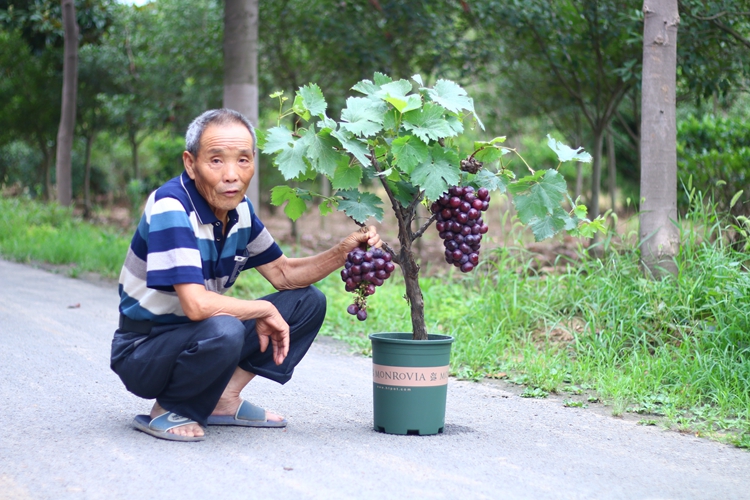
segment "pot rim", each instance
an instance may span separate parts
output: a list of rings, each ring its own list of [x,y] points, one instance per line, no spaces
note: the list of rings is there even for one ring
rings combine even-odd
[[[448,344],[453,343],[455,339],[453,336],[440,334],[428,334],[428,340],[415,340],[412,338],[413,334],[405,332],[382,332],[380,333],[374,333],[369,335],[369,339],[373,342],[379,342],[399,344],[424,344],[428,345],[443,344]]]

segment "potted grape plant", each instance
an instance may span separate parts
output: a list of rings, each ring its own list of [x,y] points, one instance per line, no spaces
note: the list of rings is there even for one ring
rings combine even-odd
[[[357,249],[350,253],[341,274],[345,290],[354,294],[354,300],[347,310],[361,320],[367,319],[367,300],[398,266],[402,271],[413,331],[405,333],[372,333],[375,430],[394,434],[435,434],[443,431],[450,351],[453,337],[426,332],[423,297],[419,283],[419,266],[412,246],[433,224],[444,242],[446,262],[470,273],[478,263],[482,236],[489,230],[481,215],[488,209],[492,193],[510,191],[520,221],[529,227],[538,241],[564,231],[588,236],[603,228],[602,220],[587,221],[585,206],[577,205],[568,197],[567,184],[557,168],[533,170],[514,149],[504,145],[505,137],[473,142],[472,151],[462,156],[457,141],[468,125],[485,129],[475,111],[473,100],[460,85],[445,79],[437,80],[433,86],[426,86],[419,75],[397,81],[377,72],[372,80],[362,80],[351,88],[359,94],[349,97],[338,121],[328,117],[326,100],[317,84],[300,87],[291,103],[281,91],[270,96],[279,100],[278,125],[259,134],[259,149],[273,157],[273,163],[287,181],[301,181],[323,175],[329,179],[334,192],[327,197],[304,188],[281,185],[271,191],[271,204],[284,207],[285,213],[294,220],[303,215],[315,197],[323,198],[318,205],[323,216],[339,209],[362,227],[370,217],[382,222],[384,214],[381,196],[363,188],[363,179],[387,196],[398,226],[398,248],[385,243],[379,249]],[[561,161],[591,161],[590,154],[565,146],[549,136],[549,144]],[[502,159],[509,152],[520,158],[528,169],[528,175],[517,177]],[[420,203],[429,208],[430,216],[420,220],[416,213]],[[281,119],[294,115],[294,130],[281,125]],[[567,201],[573,210],[564,208]]]

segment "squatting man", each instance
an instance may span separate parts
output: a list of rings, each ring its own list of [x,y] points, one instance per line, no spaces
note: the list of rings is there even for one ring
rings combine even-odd
[[[205,426],[228,425],[255,427],[285,427],[288,420],[241,399],[240,392],[256,375],[284,384],[310,347],[325,318],[326,298],[312,285],[344,265],[347,253],[362,244],[379,247],[382,242],[374,227],[351,234],[335,246],[313,257],[286,258],[244,194],[255,172],[255,131],[247,119],[236,111],[221,109],[202,113],[188,127],[183,157],[184,173],[164,184],[149,196],[140,223],[132,239],[119,279],[120,303],[120,322],[112,343],[111,366],[129,391],[144,399],[156,399],[149,415],[137,415],[133,422],[135,428],[156,437],[175,441],[197,441],[205,439]],[[242,300],[224,295],[242,271],[254,268],[279,291],[255,300]]]

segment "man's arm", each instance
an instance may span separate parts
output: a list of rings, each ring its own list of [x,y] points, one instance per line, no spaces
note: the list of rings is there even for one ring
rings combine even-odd
[[[370,226],[365,233],[360,231],[351,234],[341,242],[332,248],[315,256],[300,258],[289,258],[283,256],[267,264],[255,268],[278,290],[286,290],[306,287],[324,278],[344,265],[348,253],[364,243],[372,247],[379,247],[381,243],[380,237],[374,227]]]
[[[272,344],[275,364],[281,364],[287,355],[289,347],[289,326],[272,303],[262,300],[244,300],[226,296],[207,290],[203,285],[191,283],[174,285],[183,310],[188,318],[193,321],[201,321],[210,317],[221,315],[233,316],[241,320],[255,319],[257,332],[260,344],[261,352],[265,352],[269,342]]]

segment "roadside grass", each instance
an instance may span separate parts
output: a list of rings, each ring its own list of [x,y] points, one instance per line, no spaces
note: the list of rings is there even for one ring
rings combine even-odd
[[[108,278],[116,278],[119,274],[131,237],[117,230],[93,225],[73,216],[72,210],[52,203],[45,204],[21,198],[8,198],[0,196],[0,212],[4,214],[0,221],[0,253],[4,258],[20,262],[42,262],[55,265],[67,266],[66,271],[71,277],[76,277],[83,272],[97,273]]]
[[[599,244],[603,256],[595,259],[581,249],[578,262],[567,262],[560,256],[553,272],[535,271],[530,254],[522,248],[506,247],[489,252],[475,272],[465,276],[450,268],[442,274],[421,278],[428,331],[456,336],[451,359],[452,374],[463,379],[501,378],[524,386],[523,397],[544,397],[550,393],[564,395],[563,406],[582,409],[594,403],[605,403],[613,415],[636,414],[642,425],[655,425],[703,435],[750,449],[750,276],[747,271],[747,254],[736,252],[726,241],[723,220],[701,203],[683,219],[677,276],[661,280],[647,279],[640,268],[637,247],[627,243],[616,243],[611,234]],[[70,275],[88,271],[116,277],[131,236],[74,219],[69,210],[25,200],[0,198],[0,208],[7,217],[0,222],[0,254],[5,258],[21,261],[44,261],[54,264],[73,264]],[[360,322],[345,312],[351,300],[336,273],[317,284],[329,299],[327,316],[321,333],[345,340],[365,355],[369,354],[369,332],[411,332],[411,323],[402,280],[397,273],[368,300],[368,321]],[[256,271],[243,274],[231,292],[237,297],[257,297],[275,291]]]

